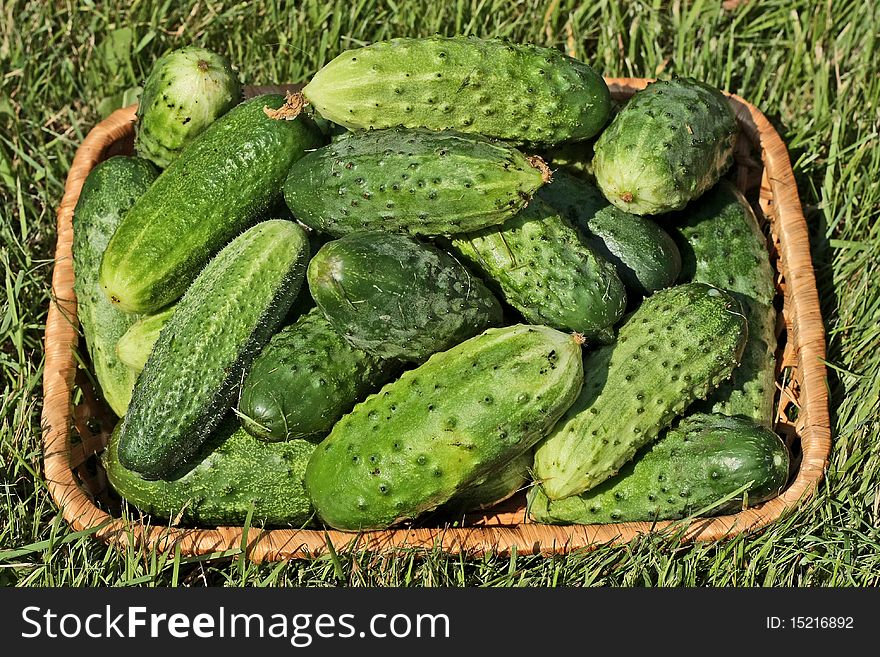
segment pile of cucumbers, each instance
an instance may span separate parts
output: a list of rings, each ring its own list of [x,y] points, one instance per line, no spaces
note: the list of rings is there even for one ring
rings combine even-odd
[[[84,184],[74,215],[75,286],[85,343],[102,396],[120,419],[102,458],[109,480],[121,497],[144,513],[200,526],[232,524],[370,530],[411,522],[444,523],[526,491],[529,521],[566,524],[665,520],[735,511],[779,495],[789,479],[790,452],[774,431],[776,321],[774,277],[763,235],[747,200],[726,180],[737,133],[734,115],[722,92],[688,77],[654,82],[617,108],[601,74],[554,49],[493,39],[438,37],[392,39],[344,52],[317,72],[299,93],[242,99],[241,79],[225,57],[201,48],[174,49],[157,61],[146,82],[138,111],[135,156],[114,156],[95,167]]]

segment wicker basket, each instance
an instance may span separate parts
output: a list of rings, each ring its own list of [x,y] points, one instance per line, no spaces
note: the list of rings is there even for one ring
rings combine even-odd
[[[98,459],[116,419],[93,393],[74,353],[79,341],[71,252],[73,211],[85,178],[97,163],[113,154],[132,153],[135,106],[116,111],[91,131],[75,155],[58,213],[57,240],[51,302],[46,323],[43,422],[45,475],[51,495],[74,530],[93,530],[96,537],[110,543],[136,542],[164,549],[178,547],[184,556],[245,548],[252,560],[261,561],[313,556],[327,549],[328,540],[337,549],[352,547],[375,550],[404,547],[438,547],[451,552],[485,553],[560,553],[608,542],[626,542],[641,533],[669,528],[670,523],[628,523],[580,526],[549,526],[525,522],[524,495],[518,495],[497,508],[470,516],[455,526],[419,526],[353,534],[331,531],[251,528],[245,537],[242,527],[198,528],[164,527],[121,520]],[[756,205],[758,216],[769,222],[768,246],[776,269],[780,304],[779,325],[777,431],[785,437],[796,458],[796,475],[781,496],[762,505],[736,514],[675,524],[683,540],[716,540],[764,527],[798,505],[813,492],[823,476],[831,446],[825,358],[825,339],[807,232],[786,147],[761,111],[741,98],[730,95],[741,133],[733,175],[738,186]],[[614,97],[624,100],[649,82],[644,79],[607,79]],[[283,90],[290,87],[250,87],[247,95]]]

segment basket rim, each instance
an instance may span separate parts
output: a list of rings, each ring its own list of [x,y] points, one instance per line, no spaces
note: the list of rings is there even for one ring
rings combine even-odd
[[[825,335],[809,246],[809,237],[787,150],[782,140],[762,111],[741,97],[726,92],[740,128],[761,151],[764,168],[762,184],[769,192],[769,200],[762,198],[761,205],[780,244],[780,262],[787,285],[784,304],[791,327],[789,341],[794,343],[800,382],[801,411],[797,423],[803,454],[796,478],[778,498],[735,514],[679,521],[554,526],[525,522],[516,524],[426,528],[400,528],[352,533],[318,529],[251,529],[245,534],[242,527],[180,528],[129,523],[98,508],[77,481],[70,463],[71,403],[76,363],[73,352],[79,340],[72,262],[72,215],[85,177],[104,156],[106,148],[133,132],[136,104],[118,110],[93,128],[78,148],[67,177],[64,194],[57,211],[57,240],[45,337],[42,422],[44,475],[50,494],[65,519],[76,531],[93,530],[97,539],[122,546],[133,542],[163,550],[176,548],[188,556],[244,549],[253,561],[316,557],[329,548],[383,550],[405,548],[440,548],[447,552],[510,554],[558,554],[608,543],[625,543],[647,532],[674,532],[683,541],[716,541],[762,528],[786,515],[814,494],[825,473],[832,445],[825,361]],[[653,80],[645,78],[605,78],[614,99],[626,98]],[[247,96],[292,90],[299,85],[247,87]]]

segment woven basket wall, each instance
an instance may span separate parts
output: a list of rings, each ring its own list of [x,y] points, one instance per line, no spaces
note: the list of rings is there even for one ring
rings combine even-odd
[[[741,98],[730,95],[741,135],[731,178],[746,195],[765,224],[768,246],[777,276],[779,320],[778,380],[776,430],[785,438],[795,457],[795,472],[783,495],[758,507],[735,514],[675,523],[627,523],[579,526],[550,526],[526,522],[523,493],[491,510],[468,516],[454,526],[419,526],[354,534],[333,531],[251,528],[244,537],[241,527],[199,528],[170,527],[120,519],[118,500],[109,488],[98,458],[117,419],[93,391],[85,372],[78,367],[75,352],[83,354],[76,311],[71,251],[73,211],[86,176],[96,164],[112,155],[132,153],[135,106],[118,110],[91,131],[76,153],[57,215],[57,245],[45,339],[44,404],[42,416],[44,435],[44,473],[53,498],[74,530],[93,529],[95,538],[112,543],[134,542],[166,549],[178,546],[184,556],[245,548],[252,559],[260,561],[313,556],[326,550],[328,539],[337,550],[349,547],[377,550],[405,547],[440,547],[451,552],[465,551],[477,555],[487,552],[504,554],[515,548],[519,554],[559,553],[607,542],[625,542],[646,531],[679,530],[683,540],[716,540],[764,527],[798,505],[813,492],[823,476],[831,446],[825,358],[825,338],[805,223],[786,147],[761,111]],[[607,79],[614,98],[624,100],[649,82],[644,79]],[[249,87],[246,95],[282,91],[291,87]]]

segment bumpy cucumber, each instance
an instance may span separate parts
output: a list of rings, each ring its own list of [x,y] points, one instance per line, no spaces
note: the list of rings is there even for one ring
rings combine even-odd
[[[271,441],[310,437],[327,433],[341,416],[390,378],[396,369],[390,361],[380,359],[350,345],[330,324],[319,309],[313,308],[294,323],[275,334],[253,363],[243,383],[238,409],[244,428],[254,436]]]
[[[714,505],[706,515],[734,512],[778,496],[788,479],[790,458],[784,442],[772,431],[745,418],[719,415],[693,414],[684,419],[622,469],[619,474],[585,493],[553,501],[549,500],[538,486],[530,490],[528,507],[531,519],[541,523],[580,524],[681,519]],[[722,501],[739,491],[735,498]]]
[[[776,310],[773,306],[775,291],[774,277],[764,237],[751,206],[733,185],[723,182],[681,213],[677,231],[684,262],[682,278],[708,284],[725,289],[739,300],[748,322],[748,339],[741,362],[730,378],[695,408],[731,415],[743,415],[768,426],[772,424],[775,393]]]
[[[164,478],[191,461],[234,401],[243,376],[253,359],[276,331],[301,287],[308,255],[308,242],[303,230],[292,221],[270,220],[258,224],[231,241],[201,272],[180,301],[159,336],[136,383],[130,407],[124,419],[119,444],[119,459],[123,465],[149,479]]]
[[[620,329],[615,343],[588,353],[584,361],[585,382],[581,394],[547,438],[538,445],[535,456],[535,478],[550,499],[558,499],[586,491],[613,475],[643,446],[651,441],[695,400],[703,398],[732,372],[739,360],[745,343],[747,328],[737,301],[727,293],[704,284],[693,283],[660,290],[646,299],[626,320]]]
[[[459,493],[443,506],[443,510],[453,513],[462,513],[487,509],[509,498],[527,486],[530,478],[530,472],[534,459],[532,450],[528,450],[498,469],[485,475]]]
[[[135,146],[137,154],[150,160],[161,168],[166,168],[173,159],[215,120],[241,101],[242,89],[238,76],[224,56],[203,48],[188,46],[166,53],[156,61],[146,79],[137,112],[138,119]]]
[[[548,174],[541,161],[529,158],[513,147],[474,136],[418,130],[389,129],[350,135],[307,155],[292,166],[284,187],[284,197],[293,214],[305,224],[319,231],[339,236],[358,230],[378,230],[425,235],[460,233],[502,223],[526,205]]]
[[[115,156],[99,164],[90,172],[83,185],[74,213],[73,225],[74,235],[73,252],[75,276],[74,289],[77,296],[77,314],[82,326],[86,345],[101,392],[111,409],[119,416],[125,415],[137,376],[118,357],[115,350],[116,342],[138,318],[115,307],[105,296],[98,283],[99,268],[103,251],[125,213],[156,179],[158,172],[150,162],[139,158]]]
[[[500,303],[484,284],[452,257],[434,246],[422,243],[409,236],[375,232],[357,232],[325,244],[311,260],[307,273],[309,288],[314,299],[332,325],[354,346],[377,356],[419,362],[435,352],[444,350],[501,322],[502,314]]]
[[[382,529],[434,509],[482,477],[531,448],[548,431],[575,398],[583,382],[581,347],[574,337],[543,326],[516,325],[489,330],[431,358],[420,366],[407,372],[358,405],[338,422],[313,455],[306,470],[305,486],[324,523],[341,530]]]
[[[129,328],[119,339],[116,345],[117,358],[138,374],[142,370],[157,339],[161,330],[173,312],[174,305],[155,314],[143,316],[133,324]]]
[[[636,214],[658,214],[681,208],[714,185],[730,165],[737,132],[736,120],[728,102],[720,91],[702,82],[685,78],[650,83],[645,89],[636,93],[602,133],[596,143],[593,170],[598,186],[611,203],[628,212]]]
[[[590,67],[551,48],[511,43],[505,40],[438,36],[426,38],[400,38],[346,51],[322,68],[302,90],[303,96],[327,119],[352,129],[375,129],[396,126],[437,130],[452,129],[515,142],[546,145],[590,138],[606,124],[611,108],[610,93],[602,77]]]
[[[306,466],[315,446],[307,441],[293,440],[280,443],[266,443],[250,436],[235,423],[226,421],[214,432],[200,451],[195,466],[169,480],[149,481],[123,466],[118,457],[120,425],[114,431],[102,459],[110,483],[120,496],[143,512],[163,518],[173,518],[202,525],[240,525],[246,521],[250,512],[253,526],[268,525],[300,527],[308,525],[312,520],[313,512],[302,482]]]
[[[266,116],[263,106],[278,107],[283,103],[283,96],[264,95],[242,103],[211,124],[161,175],[125,216],[109,243],[101,264],[100,281],[106,295],[123,310],[142,313],[155,312],[176,300],[208,262],[223,246],[248,226],[279,197],[283,181],[292,163],[308,149],[318,145],[321,133],[303,117],[292,121],[277,121]]]
[[[501,226],[454,237],[449,245],[466,263],[481,273],[484,279],[509,304],[522,313],[527,322],[546,325],[562,330],[576,331],[592,339],[609,340],[613,334],[611,326],[623,315],[626,304],[626,292],[614,266],[585,244],[572,224],[541,199],[535,199],[524,211]]]
[[[606,259],[614,264],[620,277],[627,289],[636,295],[645,296],[675,283],[681,271],[681,256],[673,239],[650,219],[626,212],[610,204],[595,186],[564,171],[555,171],[552,182],[539,190],[539,196],[570,220],[580,231],[586,242]]]

